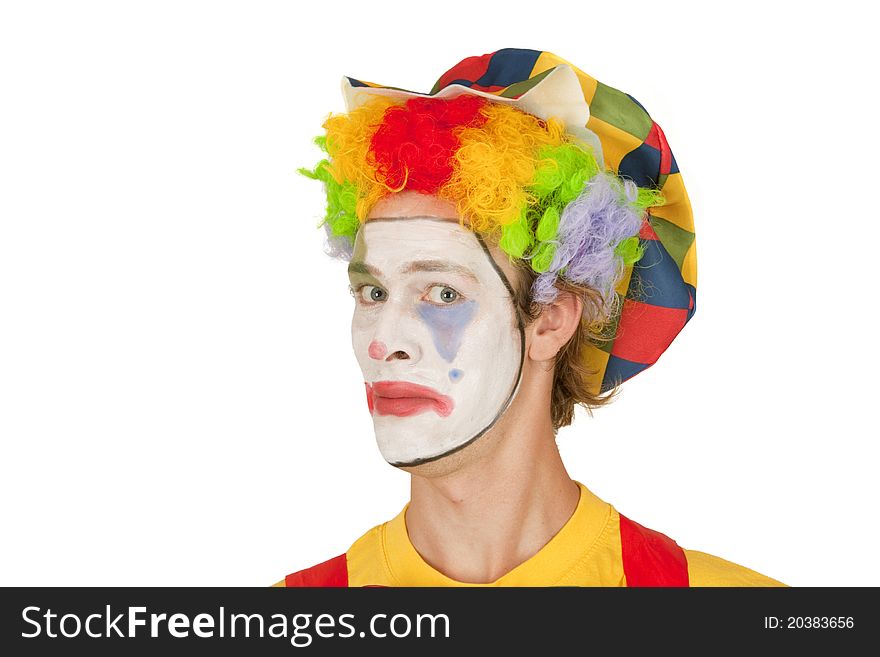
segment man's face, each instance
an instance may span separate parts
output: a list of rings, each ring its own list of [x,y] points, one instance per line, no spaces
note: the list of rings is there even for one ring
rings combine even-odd
[[[509,281],[478,237],[455,220],[432,216],[371,219],[358,232],[349,272],[356,303],[352,323],[352,344],[364,377],[369,410],[372,414],[377,441],[383,457],[395,466],[411,466],[438,459],[471,443],[486,432],[509,406],[519,385],[523,360],[524,332],[516,312]]]

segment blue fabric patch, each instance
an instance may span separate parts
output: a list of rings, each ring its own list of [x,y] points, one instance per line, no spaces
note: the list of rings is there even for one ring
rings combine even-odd
[[[687,286],[684,282],[677,264],[664,248],[659,240],[640,240],[645,249],[643,257],[634,265],[628,293],[629,297],[644,303],[667,308],[688,309],[690,302]]]
[[[636,363],[610,354],[601,388],[601,392],[606,392],[616,385],[623,382],[649,367],[649,364]]]

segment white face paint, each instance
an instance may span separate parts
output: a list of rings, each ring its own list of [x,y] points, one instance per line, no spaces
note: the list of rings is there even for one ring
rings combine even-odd
[[[525,335],[516,312],[509,283],[478,237],[455,221],[433,217],[372,219],[359,230],[349,271],[356,303],[352,323],[352,344],[363,374],[378,445],[383,457],[394,466],[410,466],[440,458],[463,447],[485,433],[508,407],[520,383]]]

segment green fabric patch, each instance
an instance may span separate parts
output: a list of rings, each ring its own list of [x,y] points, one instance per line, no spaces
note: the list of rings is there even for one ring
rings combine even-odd
[[[590,111],[592,115],[634,136],[643,142],[647,137],[653,124],[648,114],[624,93],[599,82],[592,102],[590,106]]]
[[[517,82],[508,86],[500,95],[501,97],[510,98],[523,94],[535,86],[553,70],[553,67],[527,80]]]
[[[668,221],[660,217],[655,216],[651,216],[649,220],[656,233],[666,250],[677,264],[680,271],[686,254],[690,248],[694,241],[695,237],[694,233],[687,231]]]

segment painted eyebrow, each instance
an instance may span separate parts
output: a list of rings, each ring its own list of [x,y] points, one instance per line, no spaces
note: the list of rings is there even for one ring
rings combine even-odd
[[[408,263],[401,268],[401,273],[427,272],[447,272],[456,273],[471,279],[475,282],[479,282],[477,276],[469,269],[463,266],[454,264],[439,260],[422,260]],[[380,279],[383,275],[381,271],[361,261],[354,261],[349,264],[348,269],[349,274],[359,273],[371,275]]]
[[[382,273],[377,269],[361,261],[352,261],[348,267],[348,273],[353,274],[357,273],[364,274],[368,274],[378,278],[382,276]]]
[[[409,263],[402,268],[402,273],[411,273],[419,271],[430,272],[447,272],[456,273],[469,278],[475,282],[479,282],[476,275],[469,269],[463,266],[439,260],[422,260]]]

